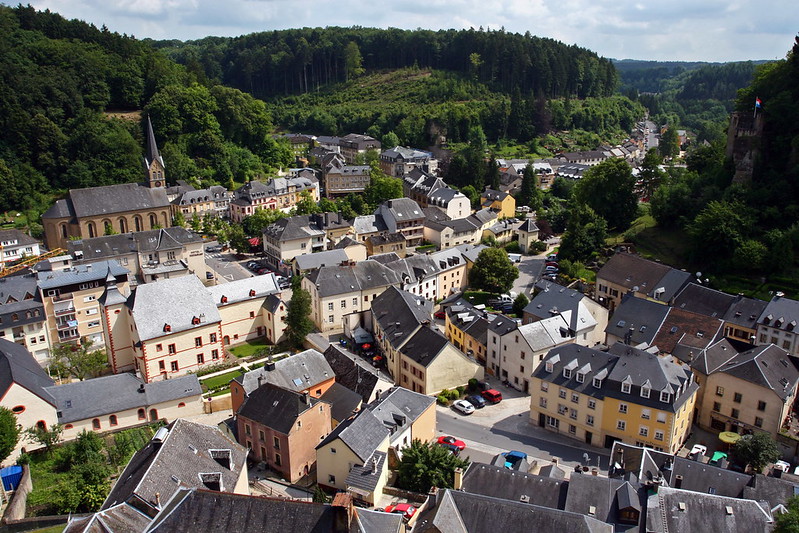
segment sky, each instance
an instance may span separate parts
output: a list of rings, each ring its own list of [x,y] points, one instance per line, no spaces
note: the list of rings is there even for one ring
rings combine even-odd
[[[255,32],[302,27],[347,26],[441,29],[491,28],[546,37],[587,48],[608,58],[693,61],[733,61],[784,58],[799,30],[799,8],[795,0],[389,0],[366,1],[345,0],[30,0],[31,5],[40,10],[49,9],[67,18],[76,18],[139,38],[192,40],[208,36],[237,36]]]

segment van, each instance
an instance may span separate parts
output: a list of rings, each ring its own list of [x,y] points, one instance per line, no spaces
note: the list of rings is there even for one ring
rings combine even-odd
[[[507,255],[511,262],[516,263],[520,263],[521,261],[522,255],[517,253],[508,253]]]
[[[482,396],[486,401],[487,403],[494,404],[500,403],[502,400],[502,394],[498,391],[494,389],[490,389],[482,392]]]

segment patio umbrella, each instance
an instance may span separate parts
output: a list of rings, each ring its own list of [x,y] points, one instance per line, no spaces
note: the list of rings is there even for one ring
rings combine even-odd
[[[719,440],[729,446],[734,444],[741,439],[741,435],[734,432],[727,431],[719,433]]]

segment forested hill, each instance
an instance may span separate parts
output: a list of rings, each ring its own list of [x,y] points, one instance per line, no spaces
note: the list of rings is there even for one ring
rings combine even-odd
[[[362,68],[368,71],[413,67],[442,70],[458,73],[485,84],[493,90],[509,93],[517,90],[523,94],[548,98],[573,96],[578,98],[612,95],[616,89],[618,77],[611,61],[583,48],[566,45],[555,40],[500,31],[468,30],[448,30],[444,31],[330,27],[295,29],[251,34],[235,38],[207,38],[191,42],[163,41],[155,44],[188,69],[261,98],[314,91],[324,85],[344,81]]]
[[[139,110],[151,113],[161,151],[168,163],[170,180],[191,178],[227,183],[232,179],[240,180],[291,161],[290,150],[277,146],[270,136],[272,125],[265,104],[238,90],[211,84],[198,84],[194,75],[144,42],[47,11],[39,12],[29,6],[0,7],[0,210],[42,210],[50,203],[50,196],[66,189],[142,180],[143,139]],[[128,121],[109,117],[108,111],[131,111]],[[36,219],[36,211],[28,219]]]

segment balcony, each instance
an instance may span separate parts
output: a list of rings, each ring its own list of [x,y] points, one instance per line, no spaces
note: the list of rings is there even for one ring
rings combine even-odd
[[[78,323],[74,316],[70,319],[62,322],[56,322],[56,327],[59,332],[79,327],[78,326]]]
[[[61,294],[53,296],[52,295],[52,300],[54,303],[57,302],[71,301],[73,298],[73,294],[71,293],[63,293],[65,294]]]
[[[75,313],[75,308],[71,299],[67,301],[59,302],[54,305],[53,310],[55,316],[63,316]]]
[[[58,335],[59,339],[59,342],[66,342],[79,339],[80,335],[77,330],[70,330],[68,331],[59,331]]]

